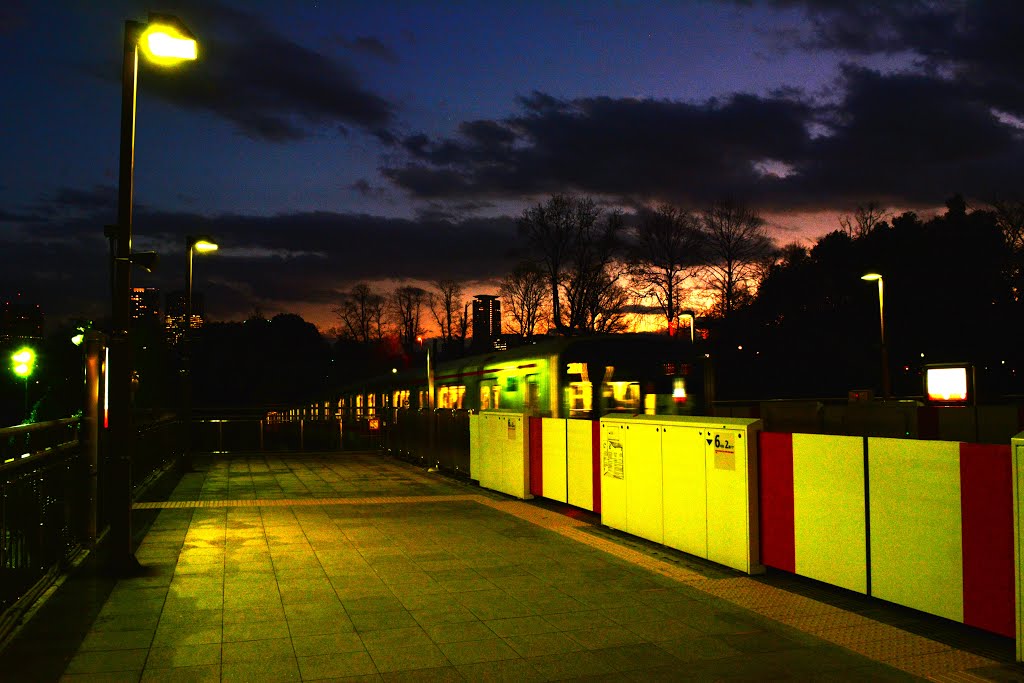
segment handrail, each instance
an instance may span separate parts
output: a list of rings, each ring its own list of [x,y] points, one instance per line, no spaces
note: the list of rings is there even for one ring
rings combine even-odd
[[[81,417],[72,417],[48,421],[18,425],[0,428],[0,437],[15,435],[54,428],[80,422]]]

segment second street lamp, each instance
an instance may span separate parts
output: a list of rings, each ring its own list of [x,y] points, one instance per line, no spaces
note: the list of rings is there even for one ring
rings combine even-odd
[[[887,351],[885,326],[884,303],[884,288],[882,275],[873,272],[862,275],[861,279],[867,281],[877,281],[879,306],[881,345],[882,379],[882,385],[883,397],[888,400],[891,396],[891,390],[888,357]]]
[[[147,59],[161,66],[169,66],[197,58],[196,42],[176,18],[162,15],[151,15],[146,24],[127,19],[124,25],[117,224],[113,232],[116,243],[112,297],[112,321],[110,339],[110,367],[109,426],[112,455],[112,480],[110,489],[112,500],[110,558],[113,569],[125,572],[138,567],[131,548],[131,501],[133,483],[131,468],[134,434],[131,400],[132,364],[129,330],[131,303],[132,217],[138,54],[141,48]]]
[[[185,433],[185,451],[187,456],[191,453],[192,385],[191,333],[193,326],[193,258],[194,252],[207,253],[215,251],[220,247],[210,236],[188,236],[186,240],[187,248],[187,271],[185,305],[185,319],[180,342],[182,350],[184,379],[183,396],[183,421]]]

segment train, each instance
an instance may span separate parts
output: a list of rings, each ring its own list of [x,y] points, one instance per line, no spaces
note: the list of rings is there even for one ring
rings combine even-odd
[[[707,415],[713,386],[708,357],[689,341],[656,334],[619,334],[570,337],[548,337],[529,341],[520,346],[434,363],[430,353],[421,367],[372,378],[343,387],[316,411],[323,417],[337,417],[350,423],[373,419],[390,420],[398,410],[451,410],[475,412],[510,409],[530,416],[595,420],[613,413],[680,414]]]

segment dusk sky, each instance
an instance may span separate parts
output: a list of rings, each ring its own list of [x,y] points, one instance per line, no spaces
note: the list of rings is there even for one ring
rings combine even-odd
[[[8,0],[0,6],[3,160],[0,182],[0,294],[40,304],[49,321],[69,316],[100,318],[109,310],[108,251],[102,228],[116,219],[122,29],[124,19],[145,20],[150,10],[177,14],[198,38],[200,61],[168,71],[141,64],[137,114],[134,249],[160,252],[158,272],[134,271],[133,284],[171,290],[184,287],[186,234],[212,234],[223,247],[217,254],[195,258],[196,290],[203,290],[212,319],[243,319],[252,313],[296,312],[325,330],[337,323],[330,310],[351,284],[461,279],[470,293],[489,290],[512,265],[516,217],[554,192],[579,192],[629,211],[665,200],[696,209],[726,197],[758,208],[779,244],[814,238],[837,227],[837,216],[866,201],[928,213],[956,191],[973,206],[1024,195],[1024,9],[1020,2],[855,2],[798,0],[713,2],[160,2],[41,2]]]

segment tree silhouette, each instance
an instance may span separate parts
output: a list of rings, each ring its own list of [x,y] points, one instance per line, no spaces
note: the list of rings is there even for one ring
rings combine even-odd
[[[685,283],[700,273],[703,266],[704,250],[704,234],[701,230],[699,218],[677,207],[663,205],[642,220],[634,231],[634,241],[629,251],[628,273],[638,290],[638,294],[642,299],[654,298],[666,321],[666,326],[669,330],[682,309],[686,294]]]
[[[525,337],[533,335],[542,316],[546,290],[544,274],[531,264],[520,264],[502,280],[499,292],[504,308],[503,313],[510,332]]]
[[[770,254],[773,248],[772,242],[765,232],[763,219],[752,209],[722,200],[703,212],[701,221],[707,260],[706,283],[718,296],[717,307],[721,317],[729,317],[752,285],[757,264]]]

